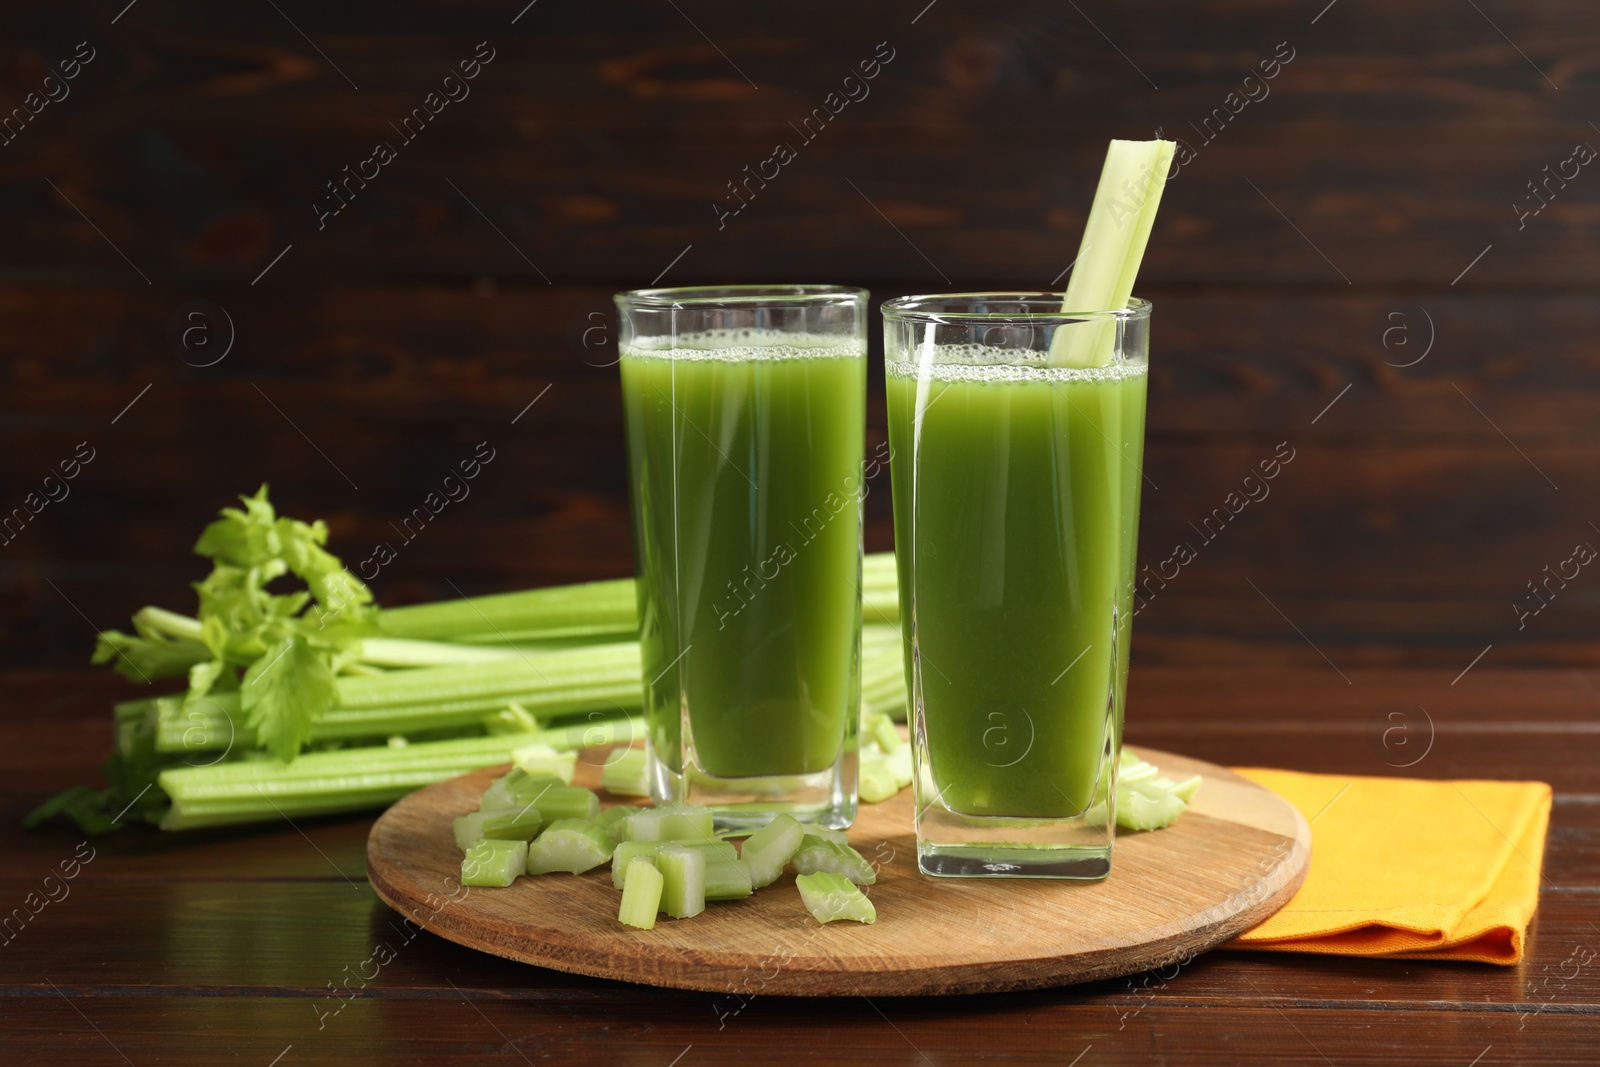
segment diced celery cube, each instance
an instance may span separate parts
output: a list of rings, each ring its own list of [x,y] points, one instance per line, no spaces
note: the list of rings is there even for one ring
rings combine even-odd
[[[711,839],[714,831],[713,814],[709,808],[685,804],[663,803],[630,815],[619,825],[625,840],[645,840],[662,841]]]
[[[757,888],[769,885],[776,880],[801,846],[806,829],[789,814],[779,814],[770,822],[748,838],[743,845],[740,856],[747,864],[753,885]]]
[[[615,795],[645,796],[649,795],[646,754],[644,748],[631,748],[614,751],[610,760],[603,768],[601,784],[603,789]]]
[[[673,918],[688,918],[700,913],[705,908],[705,874],[706,854],[700,850],[667,844],[656,852],[656,864],[664,879],[660,909]]]
[[[664,879],[652,856],[635,856],[628,863],[630,876],[623,892],[618,915],[619,922],[644,930],[653,929],[660,906],[664,884]]]
[[[485,887],[509,887],[518,875],[524,871],[529,846],[525,841],[483,839],[474,844],[466,851],[461,870],[461,881],[464,886]]]
[[[632,805],[616,805],[601,810],[594,820],[600,827],[615,836],[620,832],[619,823],[628,816],[643,809]]]
[[[823,872],[839,874],[858,885],[870,885],[876,883],[875,872],[863,857],[850,846],[812,835],[808,833],[793,861],[796,872],[801,875]]]
[[[490,808],[519,807],[548,786],[564,784],[558,777],[549,774],[533,775],[516,768],[496,779],[485,791],[481,799],[480,808]]]
[[[872,739],[876,741],[881,749],[886,753],[894,752],[904,744],[895,727],[893,722],[886,714],[876,718],[872,725]]]
[[[838,920],[852,920],[869,924],[875,922],[876,915],[874,906],[858,886],[840,874],[827,872],[817,872],[798,876],[796,882],[806,908],[819,922],[826,923]]]
[[[484,839],[519,840],[526,842],[536,836],[543,823],[543,816],[537,808],[525,807],[483,810],[462,816],[454,820],[453,829],[457,845],[465,851],[478,841]]]
[[[704,897],[705,901],[736,900],[750,896],[754,888],[748,867],[741,859],[727,857],[709,849],[700,849],[705,856],[704,883]]]
[[[598,797],[593,792],[581,787],[555,784],[546,786],[524,802],[540,810],[547,824],[566,819],[593,821],[599,814]]]
[[[654,861],[654,856],[659,846],[658,842],[645,842],[623,841],[617,844],[612,855],[611,868],[614,887],[620,890],[624,890],[632,858],[647,857]]]
[[[1172,792],[1187,804],[1192,804],[1194,798],[1197,794],[1202,784],[1202,778],[1198,775],[1194,775],[1173,787]]]
[[[889,753],[886,761],[891,771],[894,775],[899,788],[904,788],[912,784],[914,774],[911,745],[906,744]]]
[[[512,750],[511,757],[516,768],[531,776],[554,776],[567,785],[571,784],[575,775],[576,751],[561,752],[547,744],[539,742]]]
[[[810,824],[802,824],[805,835],[832,841],[842,844],[849,844],[848,832]]]
[[[553,822],[529,847],[527,855],[527,874],[542,874],[560,871],[578,875],[609,861],[616,846],[613,839],[592,822],[582,819],[561,819]]]
[[[867,803],[880,803],[889,799],[898,793],[900,787],[886,757],[882,756],[872,757],[863,756],[858,765],[858,793],[861,801]]]
[[[1136,783],[1128,787],[1119,786],[1117,793],[1116,823],[1119,828],[1132,831],[1146,831],[1164,828],[1176,820],[1187,807],[1186,803],[1172,791],[1146,783]]]

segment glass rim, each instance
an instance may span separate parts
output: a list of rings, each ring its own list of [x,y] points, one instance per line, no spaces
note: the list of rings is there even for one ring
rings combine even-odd
[[[1000,323],[1043,324],[1077,322],[1098,319],[1117,322],[1145,320],[1150,317],[1153,305],[1140,297],[1131,297],[1126,308],[1083,311],[1063,311],[1058,308],[1063,295],[1058,292],[1026,291],[993,291],[983,292],[907,295],[884,301],[879,307],[884,320],[944,324],[993,324]],[[983,312],[950,310],[942,305],[1006,301],[1026,305],[1032,302],[1054,304],[1053,309],[1034,311]]]
[[[829,284],[760,284],[647,288],[618,292],[613,298],[618,305],[642,310],[745,309],[756,307],[821,307],[858,305],[864,307],[870,293],[864,288]]]

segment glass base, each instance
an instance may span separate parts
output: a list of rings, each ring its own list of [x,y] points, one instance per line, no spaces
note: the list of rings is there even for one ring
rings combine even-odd
[[[765,826],[780,814],[788,814],[799,822],[834,829],[850,828],[857,816],[856,759],[853,752],[830,768],[812,774],[725,778],[712,777],[694,767],[678,774],[657,759],[649,760],[651,795],[657,801],[674,801],[711,807],[716,831],[752,832]]]
[[[1106,878],[1111,868],[1111,850],[1082,847],[1009,847],[1002,845],[942,845],[919,841],[918,850],[918,865],[923,874],[938,877],[1041,878],[1095,880]]]
[[[1062,818],[985,817],[962,815],[934,802],[919,810],[916,822],[919,870],[928,875],[939,877],[1045,878],[1089,880],[1104,879],[1111,871],[1113,833],[1106,821],[1106,805],[1098,803],[1083,816]]]

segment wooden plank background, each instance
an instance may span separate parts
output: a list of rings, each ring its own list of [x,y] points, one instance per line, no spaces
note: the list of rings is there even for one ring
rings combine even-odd
[[[1596,652],[1600,575],[1586,569],[1521,629],[1513,604],[1581,541],[1600,546],[1600,352],[1592,341],[1600,314],[1600,174],[1551,182],[1537,217],[1529,189],[1585,144],[1599,145],[1600,12],[1587,2],[1104,3],[818,3],[799,8],[713,2],[214,5],[182,0],[11,5],[0,19],[0,118],[77,52],[94,56],[0,151],[0,508],[12,509],[85,440],[96,458],[0,552],[0,657],[15,665],[80,664],[94,635],[149,601],[185,608],[202,567],[186,550],[212,511],[266,479],[288,513],[330,520],[335,551],[357,562],[480,440],[497,450],[470,498],[441,514],[373,583],[384,603],[622,574],[631,568],[610,293],[652,282],[830,281],[871,285],[875,300],[911,291],[1049,287],[1072,259],[1107,137],[1183,136],[1197,152],[1169,187],[1139,287],[1156,305],[1141,563],[1156,564],[1187,538],[1199,554],[1139,615],[1134,665],[1287,663],[1342,671],[1390,663],[1458,672],[1489,646],[1483,667],[1590,662]],[[1192,528],[1285,440],[1296,452],[1270,493],[1204,546]],[[494,57],[411,142],[392,128],[469,57]],[[396,156],[319,230],[314,204],[383,140]],[[782,140],[797,156],[720,229],[714,206]],[[868,497],[869,549],[892,546],[886,477]],[[791,126],[846,88],[858,95],[807,144]],[[1245,90],[1254,96],[1208,143],[1194,127]],[[893,57],[865,84],[844,81],[874,54]],[[882,391],[874,387],[870,437],[883,438]],[[1272,80],[1244,80],[1278,56]]]

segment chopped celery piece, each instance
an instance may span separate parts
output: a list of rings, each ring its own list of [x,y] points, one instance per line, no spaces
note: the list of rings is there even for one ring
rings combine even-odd
[[[691,848],[704,853],[708,864],[739,860],[739,854],[731,843],[719,840],[686,840],[667,842],[645,841],[622,841],[617,844],[612,859],[612,873],[614,886],[619,889],[625,888],[628,861],[637,856],[653,856],[663,847]],[[747,890],[737,896],[749,895]]]
[[[653,928],[660,906],[664,884],[664,880],[652,855],[635,856],[627,863],[627,874],[632,874],[624,888],[618,914],[619,922],[641,929],[648,930]]]
[[[613,754],[613,758],[603,767],[601,783],[603,789],[615,795],[648,796],[650,791],[648,787],[646,754],[643,748],[630,748]]]
[[[480,802],[480,807],[489,809],[523,805],[550,786],[564,784],[558,777],[549,774],[531,775],[519,768],[515,768],[495,780],[485,791]]]
[[[885,756],[868,757],[863,755],[858,766],[858,793],[861,801],[867,803],[879,803],[889,799],[899,792],[900,786]]]
[[[843,844],[849,844],[847,831],[837,830],[810,824],[802,824],[805,836],[819,838]]]
[[[507,887],[524,871],[529,845],[524,841],[483,839],[474,844],[466,851],[461,870],[461,881],[464,886],[487,887]]]
[[[594,823],[584,819],[561,819],[555,821],[528,847],[526,873],[537,875],[560,871],[579,875],[609,861],[616,843]]]
[[[705,901],[736,900],[750,896],[754,888],[748,866],[739,858],[725,856],[711,849],[700,849],[705,857],[703,892]]]
[[[673,918],[688,918],[700,913],[705,908],[705,889],[706,855],[703,851],[673,844],[661,847],[656,854],[656,864],[664,879],[660,909]]]
[[[530,776],[549,775],[557,778],[567,785],[571,785],[575,775],[576,753],[572,751],[561,752],[546,743],[537,742],[512,750],[512,760],[516,768]]]
[[[465,852],[480,839],[530,841],[537,835],[545,819],[536,807],[526,807],[482,810],[454,819],[453,828],[457,845]]]
[[[653,861],[659,846],[659,842],[649,842],[621,841],[616,846],[613,852],[611,863],[612,878],[614,887],[620,890],[624,890],[632,859],[640,857],[649,857]]]
[[[858,886],[839,873],[817,872],[797,876],[796,883],[806,908],[821,924],[839,920],[851,920],[869,924],[875,922],[876,915],[874,906]]]
[[[899,788],[904,788],[912,783],[914,776],[911,748],[908,743],[889,753],[886,759],[889,769],[894,775]]]
[[[618,824],[628,816],[643,809],[636,806],[628,805],[616,805],[604,809],[597,815],[594,821],[603,829],[615,836],[619,833]]]
[[[872,726],[871,738],[877,742],[885,754],[895,751],[904,743],[894,726],[892,719],[885,715],[876,718]]]
[[[625,818],[620,825],[621,835],[625,840],[646,841],[659,841],[708,839],[713,836],[713,815],[709,808],[685,804],[663,803],[653,808],[641,810]]]
[[[801,846],[806,829],[789,814],[779,814],[773,820],[749,837],[743,844],[741,856],[748,868],[753,886],[757,888],[769,885],[776,880]]]
[[[1171,791],[1188,805],[1192,803],[1202,784],[1202,778],[1198,775],[1194,775],[1173,787]]]
[[[1126,789],[1118,788],[1116,819],[1117,827],[1132,831],[1146,831],[1160,829],[1169,825],[1186,810],[1187,804],[1172,791],[1158,787],[1148,787],[1143,782]]]
[[[575,786],[549,785],[525,801],[539,810],[549,824],[562,820],[593,821],[599,813],[598,797],[587,789]]]
[[[797,874],[804,875],[820,872],[840,874],[857,885],[870,885],[876,883],[875,872],[863,857],[850,846],[815,836],[808,833],[793,861]]]

